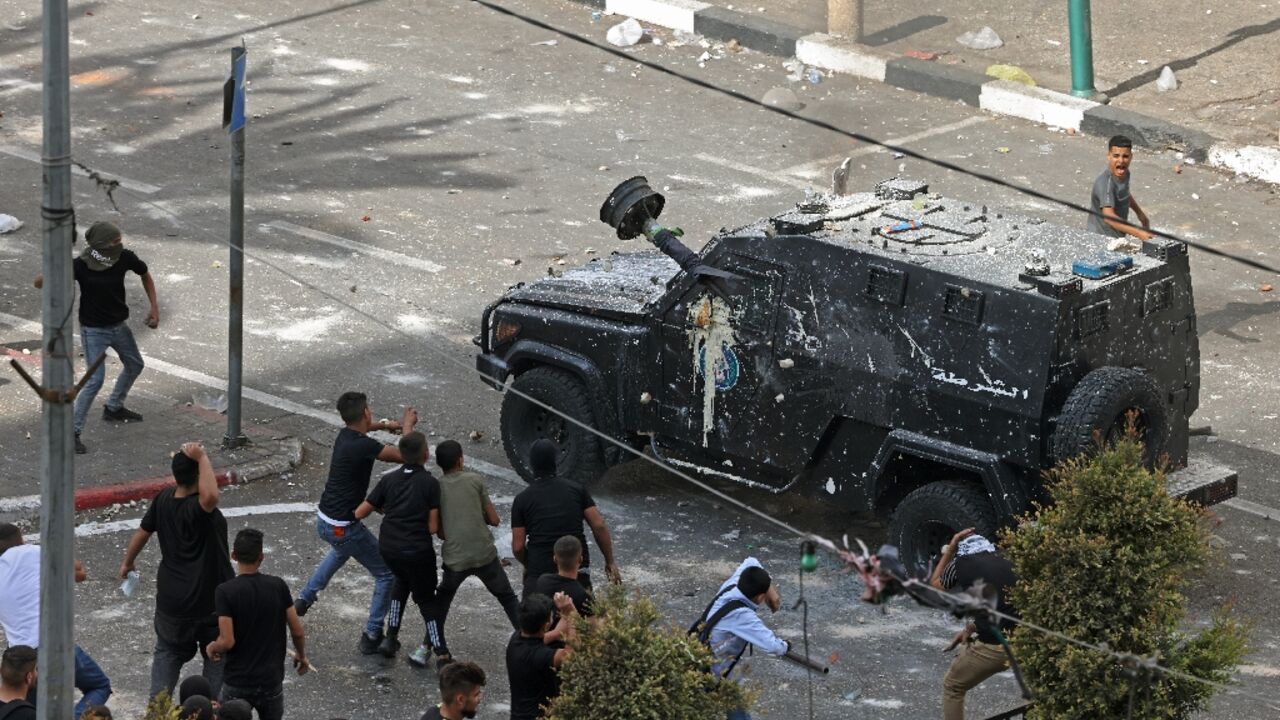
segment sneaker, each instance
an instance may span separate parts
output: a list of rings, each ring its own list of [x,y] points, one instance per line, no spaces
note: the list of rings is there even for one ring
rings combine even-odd
[[[449,655],[446,654],[437,656],[436,663],[436,671],[438,673],[446,666],[454,662],[454,659]]]
[[[408,655],[408,661],[413,665],[417,667],[423,668],[427,667],[430,657],[430,649],[424,644],[419,646]]]
[[[394,635],[386,634],[383,638],[377,649],[378,653],[387,658],[394,658],[402,645]]]
[[[300,617],[305,616],[312,603],[306,601],[301,598],[299,598],[294,601],[293,606],[297,615]]]
[[[369,634],[362,632],[359,641],[359,649],[362,654],[367,655],[378,654],[380,645],[383,639],[381,630],[376,636],[370,636]]]
[[[74,448],[76,454],[86,454],[88,451],[86,447],[81,440],[79,432],[74,435]]]
[[[103,412],[103,417],[105,420],[121,422],[139,422],[143,420],[143,416],[122,406],[115,409],[104,407]]]

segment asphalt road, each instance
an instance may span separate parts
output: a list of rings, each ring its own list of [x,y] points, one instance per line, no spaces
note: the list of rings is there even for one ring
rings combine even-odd
[[[1074,224],[1084,221],[1072,212],[884,151],[638,64],[645,60],[754,99],[777,85],[790,85],[807,106],[799,112],[1081,203],[1103,162],[1102,142],[977,113],[968,107],[833,77],[813,86],[787,82],[780,60],[746,52],[699,62],[703,47],[642,44],[620,58],[468,2],[204,3],[198,11],[151,1],[135,3],[75,3],[72,12],[74,154],[81,163],[123,179],[118,215],[89,180],[74,181],[80,222],[113,219],[158,278],[163,317],[159,331],[136,328],[143,351],[170,364],[143,374],[138,396],[159,406],[193,395],[192,373],[225,377],[227,138],[218,126],[230,45],[246,40],[250,63],[245,384],[264,393],[247,407],[250,417],[274,418],[308,440],[309,462],[290,477],[228,492],[225,504],[268,533],[268,569],[298,588],[322,554],[308,513],[284,504],[315,502],[333,430],[323,418],[336,395],[355,386],[367,392],[381,416],[415,404],[435,438],[485,434],[466,451],[478,459],[506,466],[496,438],[499,397],[469,371],[480,310],[510,285],[639,243],[618,241],[595,217],[601,200],[618,181],[642,173],[668,197],[665,216],[694,239],[792,206],[810,183],[820,188],[840,156],[855,154],[854,188],[900,173],[930,180],[934,190]],[[1222,560],[1192,583],[1193,623],[1226,602],[1254,621],[1254,647],[1239,687],[1254,697],[1280,694],[1280,629],[1265,620],[1279,598],[1280,527],[1262,516],[1280,506],[1276,349],[1278,301],[1259,289],[1275,277],[1193,251],[1204,377],[1197,424],[1211,424],[1217,435],[1196,440],[1195,451],[1239,470],[1246,509],[1221,507]],[[627,465],[602,482],[596,493],[616,536],[626,582],[656,596],[675,624],[686,624],[742,556],[754,552],[773,568],[788,598],[795,598],[795,541],[775,528],[646,466]],[[827,565],[806,583],[812,642],[836,664],[815,689],[816,718],[927,718],[937,716],[945,645],[956,626],[946,618],[901,604],[885,613],[857,604],[858,583]],[[18,320],[39,319],[40,299],[28,283],[38,269],[40,165],[25,158],[40,154],[39,20],[24,3],[0,0],[0,210],[28,221],[27,229],[0,239],[0,341],[16,348],[35,337]],[[288,683],[289,717],[415,718],[436,697],[431,681],[402,662],[361,658],[353,650],[371,583],[355,567],[344,571],[306,620],[317,673]],[[1221,249],[1275,264],[1280,204],[1275,190],[1188,165],[1176,175],[1174,154],[1138,153],[1132,190],[1158,226]],[[128,532],[108,527],[79,541],[92,578],[79,589],[78,639],[113,676],[120,709],[137,708],[144,698],[151,642],[149,584],[132,600],[121,600],[112,581]],[[451,617],[454,648],[492,672],[482,719],[506,716],[503,616],[479,585],[466,586]],[[0,476],[0,498],[32,493],[36,445],[22,437],[39,413],[11,381],[0,388],[0,454],[24,470]],[[810,531],[877,538],[878,524],[806,502],[733,489],[734,496]],[[800,717],[806,676],[778,662],[756,661],[749,678],[765,689],[759,717]],[[601,42],[609,21],[573,4],[542,0],[504,5]],[[1011,677],[1001,675],[971,694],[974,712],[1010,707],[1018,697]],[[1216,698],[1210,716],[1263,717],[1261,701],[1238,693]],[[519,483],[498,472],[489,481],[505,518]],[[770,619],[787,638],[801,638],[801,614],[788,610]],[[106,442],[101,426],[90,425],[85,442]],[[144,577],[154,570],[155,548],[143,557]],[[141,510],[124,508],[109,519],[135,519]],[[140,292],[132,292],[136,319],[145,314]]]

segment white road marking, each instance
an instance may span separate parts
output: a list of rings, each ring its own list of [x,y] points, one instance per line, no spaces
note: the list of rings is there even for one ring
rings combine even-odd
[[[161,190],[161,187],[126,178],[117,174],[100,171],[105,177],[118,181],[120,186],[145,194],[153,194]],[[41,165],[42,159],[39,153],[19,147],[10,145],[0,145],[0,152]],[[72,166],[72,174],[82,177],[88,177],[89,173],[77,166]]]
[[[814,177],[833,171],[846,157],[855,157],[888,151],[877,145],[869,145],[852,151],[805,163],[795,165],[781,170],[781,174],[803,177]],[[883,140],[886,144],[900,146],[935,136],[949,133],[987,121],[984,116],[973,116],[957,122],[939,126],[909,135]]]
[[[815,183],[837,167],[846,158],[860,156],[887,151],[879,145],[868,145],[858,149],[817,160],[799,164],[777,171],[772,171],[705,153],[694,154],[696,159],[740,172],[768,179],[774,182],[802,189],[813,188]],[[901,146],[931,137],[955,131],[987,121],[984,116],[974,116],[956,122],[931,128],[917,133],[885,140],[886,144]]]
[[[317,506],[313,503],[279,503],[253,506],[222,508],[222,514],[227,518],[275,514],[285,514],[311,512],[315,512]],[[139,527],[141,517],[132,519],[104,522],[90,522],[77,526],[75,531],[76,537],[89,537],[126,531],[131,531]]]
[[[1237,497],[1226,500],[1222,504],[1247,513],[1270,520],[1280,521],[1280,510],[1242,499]]]
[[[787,185],[801,189],[807,189],[812,187],[813,183],[804,181],[775,172],[704,153],[698,153],[693,156],[699,160],[740,172],[764,178],[780,184]]]
[[[244,398],[297,415],[313,418],[334,427],[343,427],[337,412],[321,410],[245,386],[242,393]],[[216,390],[226,392],[226,380],[159,359],[144,352],[143,357],[148,368]],[[502,479],[523,486],[524,481],[514,470],[468,455],[465,462],[469,468],[491,477]],[[43,331],[41,324],[0,311],[0,322],[26,333],[41,337]]]
[[[414,257],[393,251],[362,243],[283,221],[273,221],[262,224],[262,227],[276,229],[366,255],[433,273],[438,273],[446,268],[441,265],[418,257]]]

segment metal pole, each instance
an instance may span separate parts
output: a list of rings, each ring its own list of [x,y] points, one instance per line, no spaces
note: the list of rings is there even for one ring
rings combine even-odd
[[[1091,9],[1090,0],[1068,0],[1072,85],[1071,95],[1091,99],[1096,93],[1094,77],[1091,28]]]
[[[68,12],[66,0],[43,0],[43,187],[42,208],[44,243],[42,312],[43,326],[42,366],[44,387],[57,393],[58,400],[65,400],[74,378],[74,352],[70,310],[73,302],[72,245],[74,238],[71,193]],[[38,716],[44,720],[64,720],[72,715],[74,686],[73,637],[74,561],[73,556],[74,520],[73,407],[69,402],[43,402],[42,422],[40,640],[38,666]]]
[[[828,0],[828,33],[843,36],[855,42],[861,42],[863,37],[863,0]]]
[[[244,187],[245,131],[242,122],[231,127],[230,248],[229,268],[230,272],[228,347],[227,429],[223,444],[227,448],[237,448],[248,442],[241,430],[243,357],[244,224]],[[237,47],[231,50],[233,82],[237,85],[235,91],[243,109],[242,83],[244,76],[245,48]]]

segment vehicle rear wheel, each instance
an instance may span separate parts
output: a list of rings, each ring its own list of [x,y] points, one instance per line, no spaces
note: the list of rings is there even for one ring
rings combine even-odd
[[[895,508],[889,527],[889,543],[898,546],[900,557],[911,573],[924,572],[933,557],[960,530],[972,527],[977,533],[993,539],[997,524],[994,508],[985,489],[973,483],[958,481],[938,481],[923,486],[911,492]]]
[[[1102,367],[1089,372],[1071,392],[1060,414],[1052,437],[1051,450],[1054,461],[1061,462],[1097,449],[1099,438],[1105,444],[1112,444],[1123,437],[1130,414],[1135,418],[1139,438],[1144,444],[1144,463],[1151,468],[1166,451],[1169,435],[1167,414],[1160,390],[1148,373],[1136,369],[1116,367]]]
[[[507,457],[518,474],[528,482],[534,477],[529,464],[529,449],[537,439],[549,439],[558,449],[558,474],[561,478],[584,484],[594,481],[606,468],[599,438],[579,426],[512,392],[506,392],[501,411],[501,432]],[[529,370],[516,377],[510,387],[588,425],[594,425],[592,405],[585,386],[576,376],[557,368],[541,366]]]

